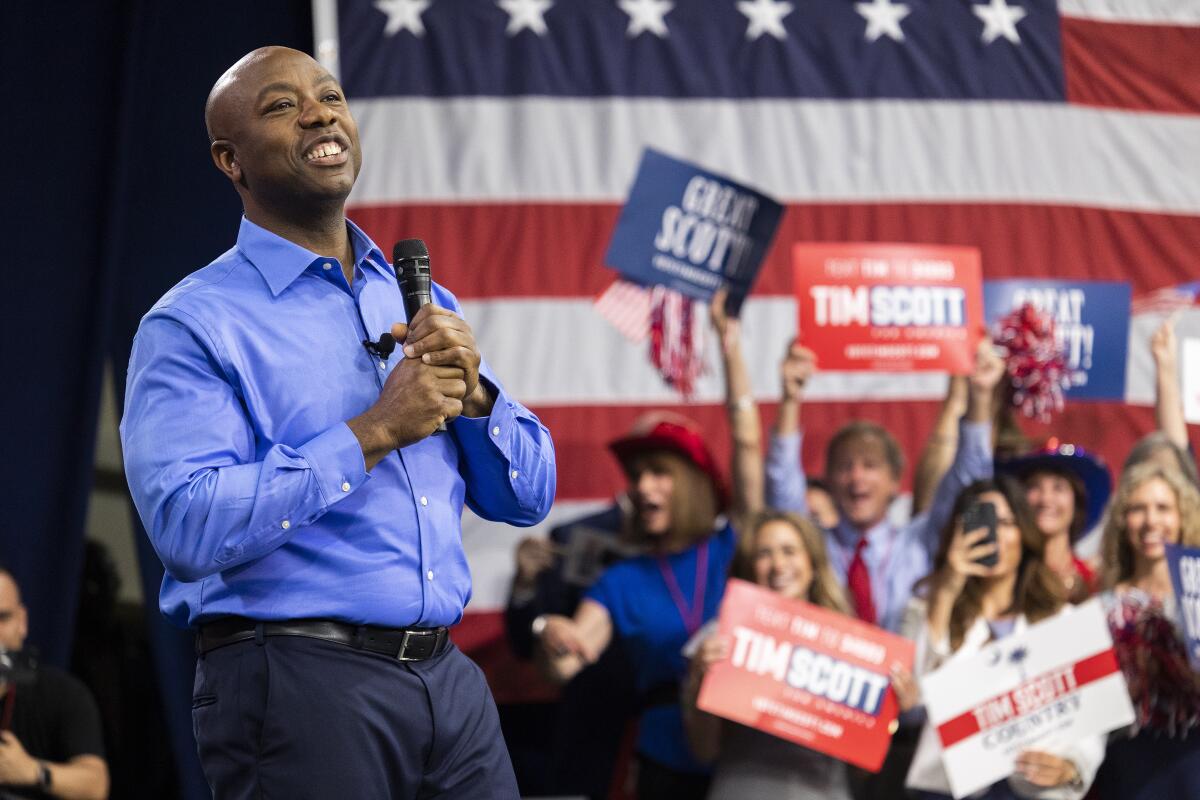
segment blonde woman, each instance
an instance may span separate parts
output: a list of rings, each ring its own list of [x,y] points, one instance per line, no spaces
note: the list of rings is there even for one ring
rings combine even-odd
[[[1200,678],[1189,666],[1179,627],[1177,610],[1165,553],[1166,543],[1200,548],[1200,492],[1180,471],[1162,462],[1146,461],[1124,472],[1110,510],[1103,541],[1104,581],[1111,591],[1104,595],[1119,660],[1128,684],[1138,719],[1126,735],[1112,738],[1097,784],[1101,797],[1125,800],[1200,797]]]
[[[704,675],[713,664],[729,657],[729,642],[717,634],[715,625],[709,625],[700,634],[684,688],[684,720],[690,746],[699,760],[716,763],[709,799],[736,800],[765,797],[787,800],[848,800],[847,769],[843,762],[762,732],[715,717],[696,708],[696,701]],[[764,512],[751,524],[751,532],[740,539],[730,575],[755,583],[791,599],[803,600],[842,613],[849,613],[849,606],[827,558],[822,534],[809,519],[790,513]]]

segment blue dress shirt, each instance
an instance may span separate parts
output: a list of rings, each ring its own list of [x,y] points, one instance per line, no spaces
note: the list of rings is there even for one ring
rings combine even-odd
[[[991,423],[964,422],[960,424],[959,442],[954,462],[939,483],[929,509],[903,526],[896,526],[886,519],[863,533],[842,520],[835,528],[826,531],[826,545],[831,565],[844,586],[857,543],[863,535],[868,543],[862,554],[871,579],[872,596],[879,626],[898,633],[903,615],[916,583],[930,572],[941,534],[952,513],[954,504],[961,490],[973,482],[992,477]],[[767,461],[767,500],[773,508],[807,514],[806,480],[800,455],[802,434],[771,438]]]
[[[489,418],[457,418],[442,432],[387,455],[368,474],[360,445],[346,423],[376,401],[386,376],[403,358],[399,348],[388,361],[370,355],[361,344],[407,318],[394,275],[382,253],[362,231],[348,221],[355,261],[353,284],[348,284],[337,259],[321,257],[243,218],[236,246],[170,290],[142,319],[132,350],[121,431],[126,473],[139,515],[166,570],[160,594],[161,611],[179,625],[194,625],[225,614],[262,619],[326,618],[385,626],[436,626],[457,623],[470,596],[470,574],[460,539],[463,503],[486,519],[528,526],[543,520],[553,500],[556,476],[553,446],[548,432],[535,416],[508,396],[484,362],[479,373],[496,398]],[[454,295],[435,285],[434,303],[462,314]]]

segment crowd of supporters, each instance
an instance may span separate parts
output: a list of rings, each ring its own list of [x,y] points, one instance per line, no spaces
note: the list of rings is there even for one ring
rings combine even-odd
[[[726,469],[715,461],[704,432],[684,417],[666,412],[648,415],[609,447],[629,479],[626,491],[609,510],[521,543],[507,617],[510,641],[565,687],[551,723],[551,754],[540,775],[521,777],[547,794],[618,797],[613,775],[622,775],[637,798],[938,798],[951,796],[937,734],[927,722],[919,687],[920,676],[1100,596],[1136,714],[1134,725],[1109,735],[1020,753],[1012,775],[974,796],[1058,800],[1200,797],[1200,676],[1189,667],[1164,549],[1168,543],[1200,547],[1200,493],[1179,392],[1177,350],[1170,319],[1154,335],[1158,430],[1140,440],[1116,475],[1081,442],[1026,442],[1015,423],[1004,361],[988,341],[981,344],[971,375],[953,378],[934,429],[914,467],[911,516],[895,518],[907,458],[889,431],[869,421],[852,422],[833,434],[825,454],[823,479],[803,472],[803,398],[817,365],[813,352],[791,342],[780,367],[782,398],[765,447],[736,319],[726,318],[720,294],[710,309],[721,350],[733,457]],[[891,680],[902,712],[884,767],[875,774],[700,710],[695,702],[707,670],[731,654],[715,623],[725,583],[730,576],[882,627],[916,642],[914,670],[892,665]],[[982,501],[995,509],[995,538],[963,520]],[[635,720],[631,764],[621,756],[622,732]]]

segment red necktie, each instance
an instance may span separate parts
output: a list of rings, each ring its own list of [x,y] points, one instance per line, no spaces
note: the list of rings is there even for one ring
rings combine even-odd
[[[855,549],[854,555],[848,569],[847,580],[848,585],[857,616],[864,621],[872,624],[876,624],[876,612],[872,596],[870,575],[863,556],[863,552],[868,543],[866,535],[860,537]]]

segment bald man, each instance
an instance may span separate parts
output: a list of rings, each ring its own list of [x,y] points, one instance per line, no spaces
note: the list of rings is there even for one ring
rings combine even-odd
[[[345,217],[345,203],[362,163],[357,129],[339,83],[313,59],[295,50],[265,47],[242,58],[216,81],[205,108],[213,161],[242,198],[244,214],[235,247],[170,290],[141,321],[131,358],[122,434],[127,476],[142,520],[166,569],[159,604],[170,620],[196,629],[199,655],[192,716],[203,768],[216,798],[516,798],[517,789],[492,698],[479,670],[448,641],[446,627],[460,620],[471,582],[460,538],[463,503],[485,518],[524,526],[543,520],[555,493],[555,461],[550,435],[535,416],[507,395],[482,358],[453,294],[435,284],[432,303],[407,320],[394,273],[372,239]],[[363,346],[386,331],[403,345],[390,356]]]
[[[52,797],[73,800],[102,800],[108,796],[109,778],[105,760],[99,712],[89,691],[78,679],[52,666],[40,666],[29,680],[10,681],[0,679],[1,719],[6,720],[0,735],[0,796],[40,798]],[[0,569],[0,647],[10,656],[22,651],[28,631],[28,617],[16,582],[7,571]]]

